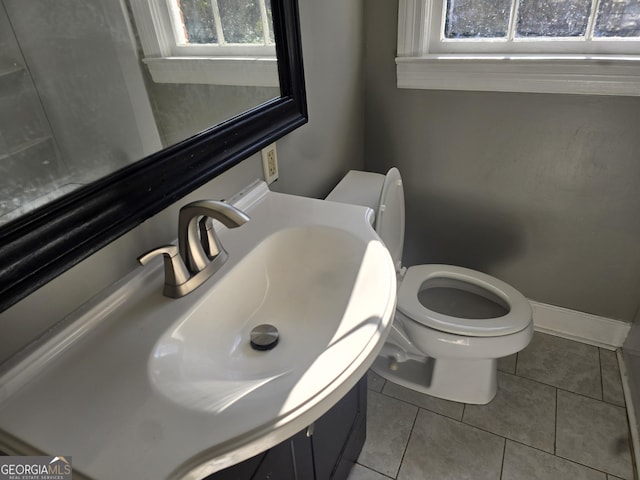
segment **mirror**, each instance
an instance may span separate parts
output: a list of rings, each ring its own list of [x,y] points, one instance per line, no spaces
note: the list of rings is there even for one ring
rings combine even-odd
[[[254,15],[252,35],[221,35],[220,21],[240,0],[114,0],[61,0],[53,5],[45,0],[0,0],[0,103],[7,102],[18,115],[6,119],[0,113],[0,206],[5,220],[0,222],[0,312],[116,238],[237,163],[306,122],[307,115],[296,0],[270,0],[254,0],[260,11]],[[176,34],[172,16],[183,19],[193,17],[193,7],[207,6],[205,18],[182,27],[182,39]],[[242,36],[263,37],[264,45],[252,45],[240,55]],[[192,6],[192,11],[172,12],[172,5]],[[225,51],[214,58],[210,50],[212,42]],[[175,35],[158,35],[156,30],[164,28]],[[25,147],[8,147],[8,138]],[[11,88],[19,94],[6,95]]]
[[[102,2],[98,0],[68,0],[52,3],[45,0],[3,0],[0,12],[0,125],[0,166],[4,175],[0,176],[0,225],[27,213],[42,204],[259,105],[280,96],[270,0],[134,0]]]

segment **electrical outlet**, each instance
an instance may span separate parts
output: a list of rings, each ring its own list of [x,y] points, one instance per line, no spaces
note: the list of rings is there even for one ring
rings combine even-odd
[[[277,157],[276,144],[272,143],[266,147],[261,150],[262,160],[263,166],[264,178],[267,184],[271,184],[273,182],[278,179],[278,170]]]

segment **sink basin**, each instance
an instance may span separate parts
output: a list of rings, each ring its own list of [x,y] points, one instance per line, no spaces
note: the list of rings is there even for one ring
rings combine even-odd
[[[386,282],[372,281],[384,273],[384,264],[371,263],[380,243],[363,241],[347,231],[330,227],[313,225],[283,229],[269,236],[236,265],[213,289],[178,322],[159,339],[152,352],[149,364],[149,373],[154,386],[169,399],[188,408],[220,414],[240,401],[245,408],[259,407],[282,392],[287,394],[279,401],[279,413],[284,415],[315,395],[338,376],[364,349],[379,329],[379,319],[366,314],[367,298],[385,294]],[[252,328],[262,324],[274,325],[279,333],[279,341],[273,349],[265,351],[256,350],[249,344]]]

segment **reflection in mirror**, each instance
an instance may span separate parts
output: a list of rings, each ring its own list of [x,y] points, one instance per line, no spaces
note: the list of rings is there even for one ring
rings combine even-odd
[[[129,0],[125,1],[81,0],[0,0],[0,226],[56,198],[255,107],[280,96],[270,5],[269,0]]]

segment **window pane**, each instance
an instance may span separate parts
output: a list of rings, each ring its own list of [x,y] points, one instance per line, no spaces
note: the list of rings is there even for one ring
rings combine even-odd
[[[550,37],[572,37],[585,35],[591,7],[591,0],[521,0],[519,9],[516,35],[520,37],[533,37],[537,36]]]
[[[264,40],[259,0],[218,0],[225,38],[228,43],[264,44]],[[267,0],[267,11],[270,12],[270,2]]]
[[[445,28],[445,38],[502,37],[507,37],[508,26],[512,0],[448,0]]]
[[[640,36],[640,0],[601,0],[594,35],[601,37],[625,37]]]
[[[180,7],[184,24],[185,33],[188,43],[195,44],[203,44],[218,43],[212,7],[209,0],[177,0]]]

